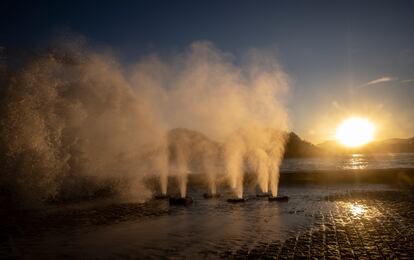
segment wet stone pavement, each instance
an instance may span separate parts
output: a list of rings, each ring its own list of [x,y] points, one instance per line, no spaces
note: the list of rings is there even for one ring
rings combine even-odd
[[[414,259],[414,192],[410,190],[397,190],[361,186],[350,189],[343,187],[330,189],[327,187],[286,189],[282,192],[291,196],[289,202],[268,202],[264,199],[253,199],[242,204],[229,204],[225,200],[207,201],[200,198],[191,207],[169,207],[167,201],[152,201],[143,204],[129,203],[110,203],[89,208],[74,206],[54,208],[29,215],[25,212],[3,215],[0,227],[0,257],[31,258],[52,259],[56,258],[93,259],[243,259]]]
[[[293,214],[306,214],[312,217],[312,224],[306,229],[292,236],[283,242],[275,241],[268,243],[259,243],[253,247],[246,246],[236,250],[230,250],[220,253],[220,258],[231,259],[414,259],[414,213],[413,194],[407,191],[373,191],[369,192],[355,192],[342,195],[323,197],[317,208],[301,211],[289,212]]]

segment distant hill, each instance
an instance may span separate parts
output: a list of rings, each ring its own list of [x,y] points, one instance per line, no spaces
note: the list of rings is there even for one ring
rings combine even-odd
[[[332,140],[328,140],[316,145],[318,147],[326,151],[342,151],[344,149],[343,146],[336,141]]]
[[[356,148],[347,148],[335,141],[327,141],[317,145],[315,145],[307,141],[302,139],[295,132],[290,132],[287,136],[285,148],[284,158],[296,158],[317,157],[332,156],[351,153],[393,153],[414,152],[414,137],[405,139],[397,138],[388,139],[370,143],[364,146]],[[171,130],[169,134],[169,139],[170,145],[179,139],[186,141],[192,149],[192,153],[198,158],[205,150],[216,151],[213,153],[219,153],[221,144],[213,141],[203,134],[196,131],[181,128]]]
[[[199,132],[182,128],[171,129],[168,135],[169,144],[171,153],[174,158],[175,156],[174,148],[174,143],[178,142],[182,143],[185,142],[187,147],[191,147],[191,153],[192,157],[195,157],[195,161],[197,161],[203,152],[207,150],[214,153],[219,153],[220,148],[221,144],[213,141],[203,134]],[[325,150],[313,144],[302,139],[294,132],[290,132],[287,136],[284,158],[311,157],[324,156],[328,154]]]
[[[329,152],[346,153],[352,152],[353,153],[401,153],[414,152],[414,137],[411,138],[404,139],[400,138],[393,138],[380,141],[375,141],[360,147],[354,148],[346,148],[339,144],[335,141],[327,141],[317,146]]]
[[[401,153],[414,152],[414,137],[410,138],[404,139],[398,139],[396,138],[379,141],[368,144],[360,148],[359,151],[362,153],[375,153],[380,152]]]
[[[288,135],[288,139],[285,148],[285,153],[284,157],[286,158],[305,157],[312,157],[325,156],[329,153],[327,151],[311,143],[300,138],[296,133],[292,132],[291,131]]]

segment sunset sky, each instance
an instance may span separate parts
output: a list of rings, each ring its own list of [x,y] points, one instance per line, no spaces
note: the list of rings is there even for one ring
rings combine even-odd
[[[36,4],[27,4],[22,1],[3,1],[0,10],[0,46],[33,49],[45,47],[55,35],[67,30],[85,36],[92,45],[110,47],[126,63],[131,62],[143,55],[154,52],[165,53],[180,51],[195,40],[209,40],[223,51],[233,53],[236,59],[252,47],[276,52],[280,62],[290,77],[292,85],[289,96],[288,105],[292,129],[302,137],[316,143],[333,138],[336,126],[349,115],[365,116],[375,123],[377,130],[377,139],[414,136],[414,1],[331,1],[131,1],[69,1],[65,4],[60,1],[40,1]]]

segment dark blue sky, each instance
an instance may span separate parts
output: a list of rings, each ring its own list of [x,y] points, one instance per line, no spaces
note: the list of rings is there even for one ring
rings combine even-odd
[[[85,36],[91,43],[100,46],[110,46],[124,61],[133,60],[141,55],[151,52],[168,52],[183,49],[195,40],[209,40],[225,51],[238,55],[250,48],[262,48],[276,51],[281,63],[292,79],[289,106],[293,129],[309,140],[317,142],[329,138],[336,124],[350,113],[369,117],[378,124],[378,137],[382,138],[394,136],[401,137],[414,136],[414,63],[414,1],[294,1],[274,1],[38,1],[34,3],[19,1],[3,1],[0,8],[0,45],[27,48],[43,48],[60,32],[69,30]]]

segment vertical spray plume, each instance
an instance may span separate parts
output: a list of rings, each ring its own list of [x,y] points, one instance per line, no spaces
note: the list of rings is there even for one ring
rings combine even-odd
[[[167,195],[168,184],[169,166],[169,154],[168,147],[165,145],[159,145],[159,146],[150,157],[150,162],[152,162],[153,174],[153,175],[158,176],[159,180],[159,188],[162,196],[163,195]],[[166,140],[163,140],[163,142],[161,142],[166,144]]]
[[[187,188],[188,176],[187,178],[188,173],[187,158],[188,158],[186,154],[179,146],[176,150],[176,159],[177,169],[176,167],[177,173],[178,182],[180,194],[181,198],[185,198],[187,193]]]
[[[254,50],[249,52],[236,62],[234,56],[219,50],[211,42],[195,42],[183,52],[164,58],[154,54],[140,59],[126,68],[110,55],[96,52],[71,44],[64,44],[53,52],[40,56],[2,82],[6,93],[3,98],[0,121],[0,145],[2,166],[0,185],[7,188],[13,196],[29,200],[36,197],[40,200],[91,196],[107,191],[113,194],[121,194],[143,200],[152,194],[145,185],[145,179],[154,175],[159,179],[161,192],[167,194],[168,176],[174,173],[178,173],[180,196],[186,196],[187,174],[200,166],[205,173],[212,193],[216,192],[216,182],[218,174],[226,174],[230,185],[238,197],[243,197],[243,178],[249,154],[255,154],[256,167],[260,186],[265,190],[266,174],[268,170],[271,191],[277,193],[278,169],[283,152],[284,139],[288,121],[284,102],[288,87],[287,76],[282,70],[271,53]],[[191,130],[202,135],[186,133],[186,138],[170,134],[177,128]],[[206,145],[207,139],[212,141],[213,145]]]
[[[243,140],[242,139],[240,133],[233,134],[233,136],[225,143],[224,148],[224,152],[225,170],[228,176],[230,186],[237,198],[243,198],[243,191],[244,169],[244,156],[245,152]]]
[[[269,166],[270,190],[273,197],[277,197],[278,193],[279,177],[279,171],[282,158],[281,154],[283,155],[287,133],[275,132],[271,139],[269,152],[269,156],[272,160],[269,160]]]
[[[165,149],[164,152],[161,156],[158,167],[159,167],[158,174],[159,172],[160,180],[161,194],[163,195],[167,195],[168,181],[169,162],[168,159],[167,152]]]
[[[219,151],[217,145],[213,143],[202,140],[200,143],[201,162],[202,166],[202,170],[206,176],[209,190],[210,194],[213,195],[217,194],[217,178],[219,173],[219,169],[217,164],[219,163]]]
[[[171,145],[171,150],[175,163],[175,172],[178,182],[180,195],[182,198],[186,198],[187,189],[187,185],[188,177],[187,177],[189,169],[188,167],[189,159],[189,149],[190,149],[188,141],[189,141],[187,136],[180,134],[175,135],[170,135],[172,144]]]
[[[268,154],[263,149],[257,148],[248,156],[248,158],[249,164],[251,169],[257,174],[257,181],[260,189],[262,193],[268,193],[269,185],[269,161]]]

